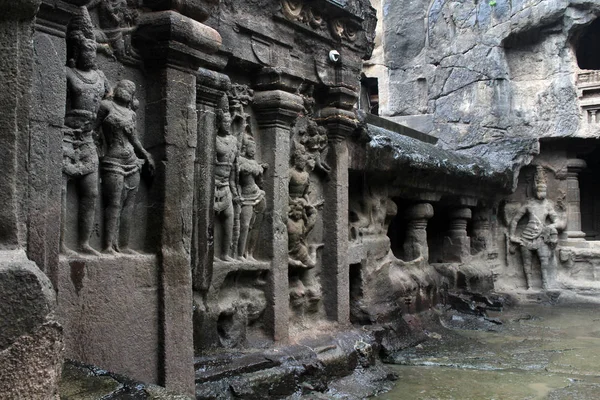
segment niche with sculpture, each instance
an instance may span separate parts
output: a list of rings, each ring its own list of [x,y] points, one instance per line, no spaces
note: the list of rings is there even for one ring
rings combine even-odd
[[[202,303],[206,309],[202,314],[202,331],[198,340],[202,347],[200,352],[213,347],[238,348],[256,345],[258,341],[265,340],[262,318],[266,307],[265,284],[270,262],[262,260],[260,245],[261,228],[267,204],[263,187],[263,176],[270,166],[260,161],[260,136],[252,109],[253,91],[246,85],[234,83],[226,94],[221,97],[216,109],[216,127],[214,173],[214,260],[211,286]]]
[[[328,137],[326,128],[318,125],[312,117],[314,102],[312,95],[312,86],[307,86],[303,92],[305,111],[296,121],[291,133],[289,180],[289,201],[287,226],[288,238],[290,305],[295,322],[302,322],[309,318],[319,318],[323,316],[322,303],[322,294],[320,281],[321,265],[320,251],[323,247],[323,188],[327,181],[330,167],[326,162],[328,147]]]
[[[269,165],[257,161],[257,145],[249,107],[254,92],[245,85],[234,84],[228,94],[223,96],[217,109],[217,129],[215,159],[215,189],[214,202],[215,224],[215,261],[229,263],[238,262],[257,262],[255,257],[260,228],[266,207],[265,192],[261,187],[264,174]]]
[[[564,204],[564,192],[555,187],[549,187],[548,172],[543,166],[539,165],[525,173],[524,190],[526,194],[525,198],[521,195],[521,201],[506,202],[503,207],[504,217],[507,228],[505,239],[506,257],[506,262],[522,280],[521,284],[527,289],[553,289],[557,287],[558,264],[557,259],[557,248],[560,233],[566,228],[566,208]],[[549,188],[554,193],[556,201],[548,199]]]
[[[149,182],[154,171],[154,160],[140,140],[143,133],[143,115],[139,111],[140,102],[136,95],[139,88],[133,80],[142,81],[141,72],[128,69],[128,75],[133,79],[120,79],[117,83],[108,79],[103,70],[112,70],[114,61],[96,54],[101,47],[98,42],[93,19],[86,7],[82,7],[69,23],[67,33],[67,97],[63,134],[63,162],[62,213],[60,235],[61,254],[71,257],[127,254],[135,254],[144,248],[143,229],[146,219],[142,208],[135,206],[140,200],[137,195],[141,185],[142,168]],[[131,229],[134,225],[141,229]]]

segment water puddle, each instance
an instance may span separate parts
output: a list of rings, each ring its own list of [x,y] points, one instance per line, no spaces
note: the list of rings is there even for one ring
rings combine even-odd
[[[404,350],[395,356],[393,368],[399,377],[393,390],[376,398],[391,400],[413,399],[426,400],[536,400],[540,399],[561,400],[575,400],[600,399],[600,308],[591,306],[572,306],[525,306],[509,310],[497,316],[504,323],[497,328],[485,331],[461,329],[444,322],[451,321],[448,317],[440,316],[441,323],[432,339],[414,348]]]

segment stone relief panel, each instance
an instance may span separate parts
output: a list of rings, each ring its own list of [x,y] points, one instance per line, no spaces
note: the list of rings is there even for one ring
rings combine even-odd
[[[218,128],[216,142],[215,181],[215,259],[227,262],[237,260],[255,262],[254,257],[264,212],[266,208],[265,193],[261,188],[263,175],[268,165],[257,161],[257,144],[249,110],[254,92],[245,85],[234,84],[228,94],[223,96],[217,110],[217,120]]]
[[[308,87],[304,96],[306,114],[297,119],[291,133],[291,165],[289,171],[289,202],[287,228],[288,236],[290,303],[294,316],[300,318],[320,314],[322,297],[320,279],[321,264],[318,249],[323,247],[322,209],[324,202],[322,195],[330,168],[325,161],[328,148],[327,130],[319,126],[310,116],[314,103],[311,94],[312,90]]]
[[[556,251],[559,241],[559,236],[566,226],[566,208],[564,204],[564,192],[554,187],[552,191],[554,200],[548,199],[549,187],[548,172],[543,166],[537,165],[534,170],[525,175],[520,200],[507,203],[503,206],[504,220],[507,226],[506,237],[506,264],[515,270],[518,276],[522,276],[524,285],[527,289],[534,288],[551,289],[556,287],[558,270]],[[522,196],[523,192],[527,195]]]
[[[93,30],[98,44],[98,50],[115,59],[128,64],[140,64],[141,58],[132,46],[131,35],[136,27],[139,16],[138,6],[141,0],[94,0],[87,5],[90,10],[96,10],[97,16],[97,27]]]
[[[63,134],[63,169],[62,212],[60,236],[61,254],[76,258],[82,254],[100,256],[99,248],[107,255],[134,254],[146,247],[145,230],[148,187],[154,172],[154,161],[140,139],[144,132],[144,115],[137,110],[144,101],[137,97],[143,78],[138,70],[130,69],[101,53],[97,54],[99,44],[91,15],[87,7],[81,7],[69,24],[67,35],[67,98]],[[116,85],[111,84],[106,75],[120,77]],[[141,199],[137,194],[140,190],[144,193]]]
[[[260,137],[252,111],[253,91],[246,85],[234,83],[227,93],[223,94],[216,108],[215,178],[214,201],[214,261],[211,286],[202,299],[198,298],[194,301],[204,309],[196,311],[197,324],[196,333],[197,350],[201,353],[213,347],[240,348],[257,345],[257,341],[266,340],[263,328],[263,316],[267,303],[265,292],[266,278],[271,263],[260,259],[261,227],[267,204],[262,186],[264,173],[270,166],[260,162]]]
[[[140,182],[140,172],[143,165],[147,163],[150,174],[154,173],[154,162],[152,156],[144,149],[137,135],[136,111],[139,101],[135,98],[136,86],[132,81],[122,80],[117,83],[111,98],[103,101],[100,106],[98,117],[103,148],[100,166],[105,207],[104,238],[103,252],[114,254],[121,252],[136,254],[129,246],[130,233],[133,222],[133,209]]]
[[[68,210],[67,199],[67,185],[70,180],[76,184],[79,200],[77,250],[87,254],[98,255],[100,254],[90,246],[89,241],[94,227],[95,209],[98,196],[99,162],[94,130],[101,102],[110,92],[110,85],[103,72],[96,67],[96,42],[90,17],[86,8],[82,7],[69,24],[67,35],[67,55],[68,59],[67,78],[67,100],[63,136],[63,224],[61,231],[61,251],[66,254],[71,253],[65,242],[65,223]]]

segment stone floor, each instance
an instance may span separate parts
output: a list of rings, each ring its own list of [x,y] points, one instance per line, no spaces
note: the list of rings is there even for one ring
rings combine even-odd
[[[398,377],[395,389],[378,397],[387,400],[414,399],[430,400],[437,399],[481,400],[486,399],[506,400],[541,399],[564,400],[568,399],[581,400],[600,398],[600,308],[596,305],[560,305],[537,304],[516,307],[496,313],[488,313],[488,318],[462,314],[452,311],[437,311],[422,319],[428,338],[418,345],[394,354],[388,361],[395,363],[394,370]]]

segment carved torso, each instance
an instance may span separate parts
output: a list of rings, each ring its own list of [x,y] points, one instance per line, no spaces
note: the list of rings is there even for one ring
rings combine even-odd
[[[263,168],[257,161],[243,157],[239,157],[239,183],[241,190],[241,196],[245,199],[254,199],[263,192],[258,186],[256,182],[264,172]]]
[[[67,87],[68,91],[67,110],[65,118],[65,124],[70,127],[76,129],[81,129],[85,123],[90,123],[95,119],[102,99],[109,90],[108,84],[104,75],[101,71],[92,69],[88,71],[84,71],[73,68],[67,68]]]
[[[237,139],[231,135],[223,135],[225,136],[218,135],[216,139],[216,152],[215,175],[215,181],[217,185],[228,185],[230,176],[237,153]]]
[[[102,123],[102,130],[107,146],[107,151],[105,156],[122,159],[129,159],[135,155],[135,151],[133,146],[130,141],[130,137],[134,134],[136,127],[135,112],[128,108],[120,105],[112,101],[103,101],[101,108],[108,113]]]
[[[309,179],[309,173],[305,170],[300,171],[296,168],[291,168],[289,174],[289,196],[294,199],[306,196],[310,182]]]

